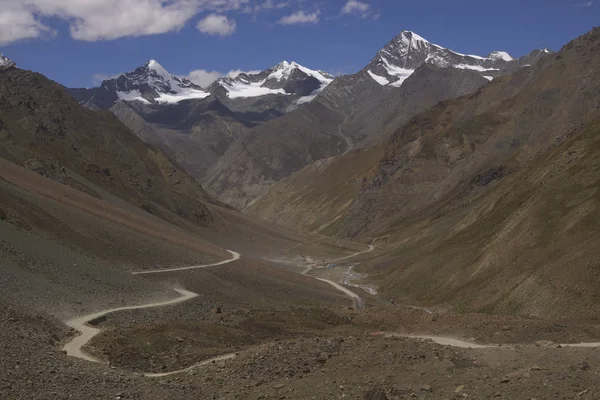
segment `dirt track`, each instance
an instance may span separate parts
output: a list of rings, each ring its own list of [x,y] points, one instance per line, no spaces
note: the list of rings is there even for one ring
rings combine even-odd
[[[236,261],[240,259],[241,255],[235,251],[227,250],[232,256],[232,258],[227,260],[222,261],[215,263],[203,265],[184,267],[165,269],[158,269],[152,270],[131,272],[135,275],[145,274],[149,274],[166,273],[173,272],[190,270],[199,269],[217,266],[224,265]]]
[[[336,289],[340,291],[353,300],[353,304],[356,309],[360,309],[364,308],[364,300],[357,294],[345,287],[340,284],[335,282],[328,279],[315,277],[315,278],[332,286]],[[339,261],[344,260],[355,257],[359,255],[371,252],[376,248],[370,244],[368,250],[364,251],[360,251],[347,256],[341,257],[321,262],[325,264],[335,261]],[[301,274],[306,275],[313,269],[315,264],[314,264],[307,267]]]
[[[173,289],[182,295],[180,297],[165,301],[149,303],[144,305],[120,307],[106,310],[87,315],[67,321],[66,323],[68,326],[81,332],[81,335],[75,337],[62,348],[69,356],[81,358],[87,361],[96,362],[101,362],[101,361],[83,352],[82,349],[93,337],[99,334],[102,330],[89,326],[89,323],[112,313],[120,311],[145,309],[150,308],[161,307],[175,304],[190,300],[198,296],[198,294],[182,289]]]

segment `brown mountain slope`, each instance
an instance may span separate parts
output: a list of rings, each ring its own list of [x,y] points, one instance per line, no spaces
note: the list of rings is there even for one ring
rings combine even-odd
[[[204,174],[207,168],[214,163],[224,153],[231,143],[242,135],[248,128],[241,121],[243,113],[235,114],[228,109],[218,100],[211,96],[207,99],[181,102],[174,105],[146,105],[140,102],[118,102],[110,109],[120,120],[143,140],[162,150],[176,161],[183,168],[195,178],[200,179]],[[248,116],[248,126],[256,125]]]
[[[291,173],[316,160],[343,152],[347,147],[345,140],[338,134],[338,127],[343,121],[344,115],[316,100],[280,118],[265,123],[249,131],[230,146],[220,160],[210,168],[202,182],[209,192],[221,200],[239,209],[243,208],[254,199],[265,193],[269,187]]]
[[[201,225],[211,224],[213,218],[204,202],[213,201],[192,178],[157,149],[142,142],[113,115],[106,111],[96,112],[84,108],[71,98],[63,87],[38,74],[14,68],[0,73],[0,156],[58,181],[72,186],[98,197],[102,196],[93,186],[99,187],[124,200],[143,207],[149,211],[172,219],[168,214],[173,213],[195,221]]]
[[[271,208],[273,215],[284,210],[287,220],[329,233],[387,244],[389,251],[360,267],[390,296],[405,296],[425,304],[449,303],[463,309],[475,309],[488,312],[511,312],[544,315],[560,315],[568,311],[582,313],[598,311],[597,288],[600,284],[596,269],[600,260],[598,176],[600,125],[600,28],[596,29],[565,46],[559,53],[542,59],[537,65],[497,79],[470,95],[443,102],[394,129],[389,141],[361,156],[349,154],[330,162],[332,166],[350,166],[350,172],[335,176],[328,172],[327,179],[314,185],[306,176],[298,175],[288,182],[297,197],[288,199],[291,205]],[[378,151],[385,154],[376,162]],[[349,186],[344,186],[344,177],[348,177]]]
[[[209,172],[203,182],[208,191],[223,201],[242,209],[266,193],[275,183],[317,160],[344,153],[355,147],[381,137],[381,127],[391,120],[405,120],[442,100],[471,92],[488,81],[474,72],[454,69],[442,69],[424,64],[399,88],[384,88],[379,85],[373,85],[370,77],[361,75],[342,77],[333,82],[312,102],[280,118],[257,127],[233,144],[220,161]]]
[[[472,196],[471,192],[478,187],[486,187],[489,182],[525,167],[530,159],[558,141],[579,130],[597,116],[600,110],[600,29],[596,29],[565,46],[558,54],[544,58],[534,66],[519,71],[513,75],[496,79],[472,95],[445,102],[410,120],[395,131],[386,146],[386,154],[381,162],[377,173],[353,204],[343,223],[342,231],[349,236],[368,234],[372,236],[400,226],[404,218],[414,218],[418,214],[436,214],[433,210],[441,204]]]
[[[425,305],[447,303],[460,310],[476,310],[481,312],[530,314],[539,316],[592,315],[599,313],[600,261],[600,119],[595,119],[584,131],[568,137],[529,163],[527,167],[512,173],[500,172],[473,180],[470,190],[456,189],[453,200],[440,201],[428,210],[423,210],[401,221],[400,225],[382,232],[390,248],[387,254],[370,262],[366,270],[388,295],[405,297]]]
[[[353,200],[376,171],[378,164],[385,152],[385,139],[392,133],[392,129],[402,124],[415,115],[445,99],[472,92],[489,81],[474,72],[449,68],[439,68],[429,64],[423,64],[402,86],[391,94],[386,100],[368,104],[353,112],[340,127],[344,132],[351,132],[358,143],[359,150],[355,150],[342,156],[321,160],[312,164],[280,181],[263,196],[246,208],[243,212],[286,225],[324,232],[330,232],[327,228],[347,211]],[[372,141],[380,141],[373,145]]]

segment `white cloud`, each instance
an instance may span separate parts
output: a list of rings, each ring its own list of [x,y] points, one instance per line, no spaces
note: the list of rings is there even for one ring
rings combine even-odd
[[[368,11],[370,7],[370,5],[366,3],[356,0],[348,0],[341,10],[342,14],[359,13],[364,13]]]
[[[94,85],[98,85],[102,83],[103,81],[118,78],[121,74],[122,73],[114,74],[97,73],[92,76],[92,78]]]
[[[230,19],[223,15],[214,14],[210,14],[201,20],[197,24],[197,29],[202,33],[215,36],[219,36],[223,37],[232,35],[235,32],[237,25],[236,21],[234,19]]]
[[[320,18],[320,11],[316,11],[312,13],[306,13],[303,11],[298,11],[283,17],[279,20],[277,22],[282,25],[293,25],[314,24],[318,23]]]
[[[185,78],[202,87],[205,88],[219,78],[223,76],[223,74],[217,71],[208,71],[203,69],[199,69],[190,72]]]
[[[202,12],[211,12],[222,13],[241,9],[251,3],[251,0],[87,0],[83,1],[65,0],[0,0],[0,44],[6,44],[25,39],[37,38],[54,33],[47,23],[48,18],[58,18],[68,23],[70,34],[74,39],[86,41],[109,40],[125,37],[131,37],[166,33],[180,30],[192,17]]]
[[[361,1],[355,0],[348,0],[341,10],[341,14],[345,15],[350,14],[359,14],[362,18],[366,18],[369,16],[370,6],[369,4]]]
[[[229,71],[228,73],[223,73],[216,71],[208,71],[203,69],[199,69],[190,72],[185,78],[202,87],[206,88],[216,80],[222,77],[226,76],[230,78],[236,78],[240,73],[252,74],[256,74],[262,71],[254,70],[246,71],[238,69]]]
[[[583,7],[588,8],[594,5],[594,1],[590,0],[590,1],[583,3],[575,4],[575,7]]]
[[[292,1],[290,0],[285,1],[269,0],[265,0],[261,3],[256,5],[254,9],[258,11],[259,10],[263,10],[280,9],[288,7],[292,5]]]
[[[54,31],[37,20],[32,12],[26,8],[21,4],[9,0],[7,3],[2,5],[0,9],[0,45],[5,45],[20,40],[41,37],[45,35],[53,35]]]

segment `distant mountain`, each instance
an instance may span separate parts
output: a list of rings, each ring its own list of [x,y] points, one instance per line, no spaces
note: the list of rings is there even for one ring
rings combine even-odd
[[[531,64],[536,61],[529,55],[519,59],[515,59],[507,53],[502,51],[495,51],[484,57],[473,55],[465,55],[432,43],[412,31],[403,31],[379,51],[370,63],[363,69],[373,80],[382,85],[400,86],[406,78],[412,74],[418,66],[427,63],[443,68],[450,67],[475,71],[488,79],[511,72],[527,64]],[[550,53],[548,49],[538,51],[540,55]]]
[[[316,97],[333,79],[331,75],[304,67],[294,62],[290,63],[285,61],[260,73],[252,74],[243,73],[233,76],[220,78],[205,90],[187,79],[178,77],[170,73],[154,59],[134,70],[103,82],[100,87],[89,89],[69,89],[71,95],[88,108],[97,109],[109,109],[143,140],[159,147],[173,158],[197,179],[202,178],[206,169],[221,157],[232,142],[242,136],[246,130],[271,119],[279,117]]]
[[[197,179],[203,177],[205,170],[218,160],[224,153],[232,142],[239,138],[250,128],[274,116],[262,113],[242,113],[232,111],[213,95],[206,98],[189,101],[183,101],[176,104],[148,104],[137,101],[119,101],[110,110],[114,114],[143,140],[160,148],[180,165],[189,173]]]
[[[0,70],[3,70],[15,67],[16,66],[15,62],[4,56],[5,55],[0,54]]]
[[[70,93],[81,103],[89,108],[95,108],[108,109],[120,100],[129,101],[137,101],[147,104],[173,104],[185,100],[207,98],[210,94],[199,86],[184,78],[179,78],[170,73],[155,60],[151,60],[131,72],[122,74],[116,78],[103,81],[100,87],[88,89],[70,89]]]
[[[533,63],[551,51],[537,50],[517,60],[505,52],[495,51],[484,57],[462,54],[431,43],[413,32],[403,31],[379,51],[367,66],[354,74],[338,77],[324,87],[310,104],[275,120],[254,128],[230,147],[218,164],[210,169],[203,181],[207,191],[234,206],[244,208],[266,193],[271,185],[317,160],[345,153],[377,140],[384,134],[383,126],[391,121],[402,122],[440,101],[469,93],[496,77],[507,74]],[[401,90],[409,78],[414,76],[409,87]]]
[[[333,80],[332,76],[324,72],[312,70],[294,62],[290,63],[285,61],[273,67],[256,74],[241,73],[235,76],[220,78],[205,89],[185,78],[178,77],[168,71],[155,60],[151,60],[132,71],[104,81],[96,88],[79,88],[69,89],[71,94],[84,105],[90,108],[108,109],[119,101],[136,101],[147,104],[171,105],[186,100],[200,100],[213,95],[225,102],[233,103],[238,100],[232,107],[238,111],[257,111],[255,110],[243,110],[245,104],[254,103],[258,97],[266,98],[285,97],[285,108],[275,104],[275,108],[284,110],[292,104],[302,104],[312,100]],[[241,99],[253,98],[250,102]]]
[[[256,74],[250,74],[242,73],[236,76],[220,78],[209,87],[209,91],[226,95],[229,99],[256,97],[271,94],[290,95],[301,96],[295,101],[298,105],[312,100],[333,80],[333,76],[322,71],[316,71],[302,66],[294,62],[283,62],[271,68]]]

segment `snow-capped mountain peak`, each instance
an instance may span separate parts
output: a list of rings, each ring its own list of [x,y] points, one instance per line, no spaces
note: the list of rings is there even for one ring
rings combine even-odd
[[[402,31],[393,41],[395,44],[403,47],[407,49],[413,49],[417,50],[425,46],[429,46],[433,45],[433,44],[421,36],[411,31]]]
[[[298,104],[304,103],[310,101],[333,80],[333,76],[323,72],[307,68],[295,62],[283,61],[273,67],[258,73],[244,73],[234,76],[220,78],[208,88],[213,91],[220,87],[225,89],[226,95],[231,99],[249,97],[255,97],[273,94],[299,96]]]
[[[484,57],[459,53],[430,42],[421,36],[411,31],[403,31],[380,50],[375,57],[363,71],[376,82],[383,86],[400,86],[422,63],[428,63],[444,69],[449,67],[472,70],[489,79],[499,75],[504,71],[520,67],[519,61],[514,59],[508,53],[501,51],[495,51]]]
[[[16,63],[7,57],[3,56],[5,55],[0,54],[0,70],[7,69],[11,68],[16,66]]]
[[[508,62],[513,61],[514,59],[509,53],[501,51],[493,51],[493,52],[489,54],[487,58],[494,60],[502,60]]]
[[[184,100],[195,99],[201,99],[211,95],[199,86],[186,79],[179,78],[168,72],[158,61],[151,59],[147,63],[131,72],[122,74],[116,78],[102,82],[102,87],[111,92],[115,93],[118,99],[128,101],[140,101],[146,103],[177,103]]]
[[[146,64],[147,68],[154,71],[158,74],[164,76],[171,76],[171,74],[157,61],[153,59],[150,59]]]
[[[297,63],[293,62],[290,63],[286,61],[283,61],[272,68],[272,72],[269,76],[269,78],[281,80],[282,79],[287,79],[299,65]]]

